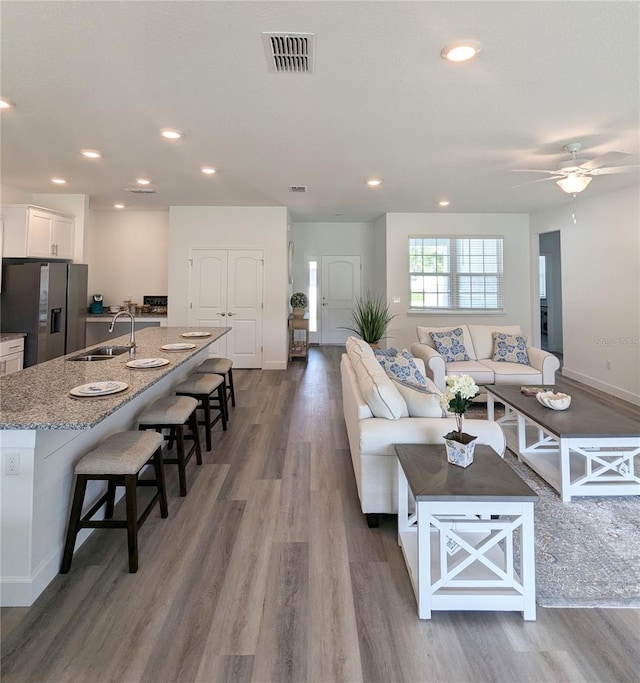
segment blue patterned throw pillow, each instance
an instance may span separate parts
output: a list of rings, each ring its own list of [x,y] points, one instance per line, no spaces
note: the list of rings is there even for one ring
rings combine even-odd
[[[460,327],[449,331],[443,332],[429,332],[429,335],[433,341],[436,349],[444,358],[446,363],[470,360],[464,345],[464,334],[462,328]]]
[[[405,348],[402,351],[393,356],[386,353],[379,353],[379,349],[375,351],[376,357],[389,377],[400,383],[410,387],[431,393],[424,377],[418,368],[411,354]]]
[[[526,365],[530,365],[530,363],[526,349],[527,344],[525,337],[521,336],[496,332],[493,332],[494,350],[493,361],[504,362],[511,362]]]

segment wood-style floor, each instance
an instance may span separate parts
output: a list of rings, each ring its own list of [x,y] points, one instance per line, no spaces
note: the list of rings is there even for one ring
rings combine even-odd
[[[2,682],[191,682],[379,682],[546,681],[637,681],[640,668],[640,614],[637,610],[537,608],[537,622],[524,622],[519,613],[438,612],[427,623],[417,620],[415,601],[396,536],[394,516],[383,516],[379,529],[368,529],[359,507],[342,413],[339,368],[340,348],[312,348],[309,364],[295,360],[286,371],[235,370],[237,401],[228,433],[216,428],[213,450],[198,468],[193,460],[188,467],[189,494],[179,499],[175,466],[168,467],[170,517],[163,521],[155,510],[140,531],[140,568],[137,574],[128,574],[125,532],[99,529],[75,555],[70,574],[57,577],[32,607],[2,609]]]

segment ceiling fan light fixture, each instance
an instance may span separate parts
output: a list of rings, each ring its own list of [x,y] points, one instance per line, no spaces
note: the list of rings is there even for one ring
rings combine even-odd
[[[481,46],[478,42],[471,40],[461,40],[450,44],[442,49],[441,53],[441,57],[451,62],[465,62],[474,58],[481,51]]]
[[[556,183],[564,192],[572,194],[582,192],[588,186],[592,179],[590,176],[579,175],[575,174],[569,174],[567,177],[557,180]]]

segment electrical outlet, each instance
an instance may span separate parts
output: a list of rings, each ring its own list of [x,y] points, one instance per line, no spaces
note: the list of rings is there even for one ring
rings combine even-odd
[[[20,457],[18,453],[11,454],[6,454],[4,462],[4,471],[5,475],[12,476],[19,475],[20,465]]]

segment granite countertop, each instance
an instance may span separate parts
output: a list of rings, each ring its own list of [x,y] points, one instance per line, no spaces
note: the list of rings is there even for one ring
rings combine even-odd
[[[188,360],[195,354],[228,332],[230,327],[208,328],[211,336],[204,338],[181,338],[181,333],[198,329],[183,327],[149,327],[136,332],[136,358],[168,358],[171,364],[155,369],[129,369],[125,364],[131,359],[127,353],[106,360],[85,362],[65,360],[83,352],[79,351],[0,378],[0,430],[86,430],[97,424]],[[72,398],[68,393],[73,388],[87,383],[112,380],[126,382],[131,386],[129,390],[111,397]],[[194,349],[179,352],[163,351],[159,346],[179,342],[190,342],[196,345]],[[127,334],[109,341],[114,345],[128,344],[129,338]]]
[[[26,335],[26,333],[0,333],[0,342],[11,341],[17,339],[24,338]]]
[[[85,320],[92,321],[110,322],[115,315],[114,313],[104,312],[106,313],[98,314],[88,313]],[[147,314],[137,314],[134,316],[136,320],[158,320],[162,321],[167,319],[167,314],[151,313]],[[130,324],[130,318],[125,316],[121,316],[116,323],[125,322]]]

